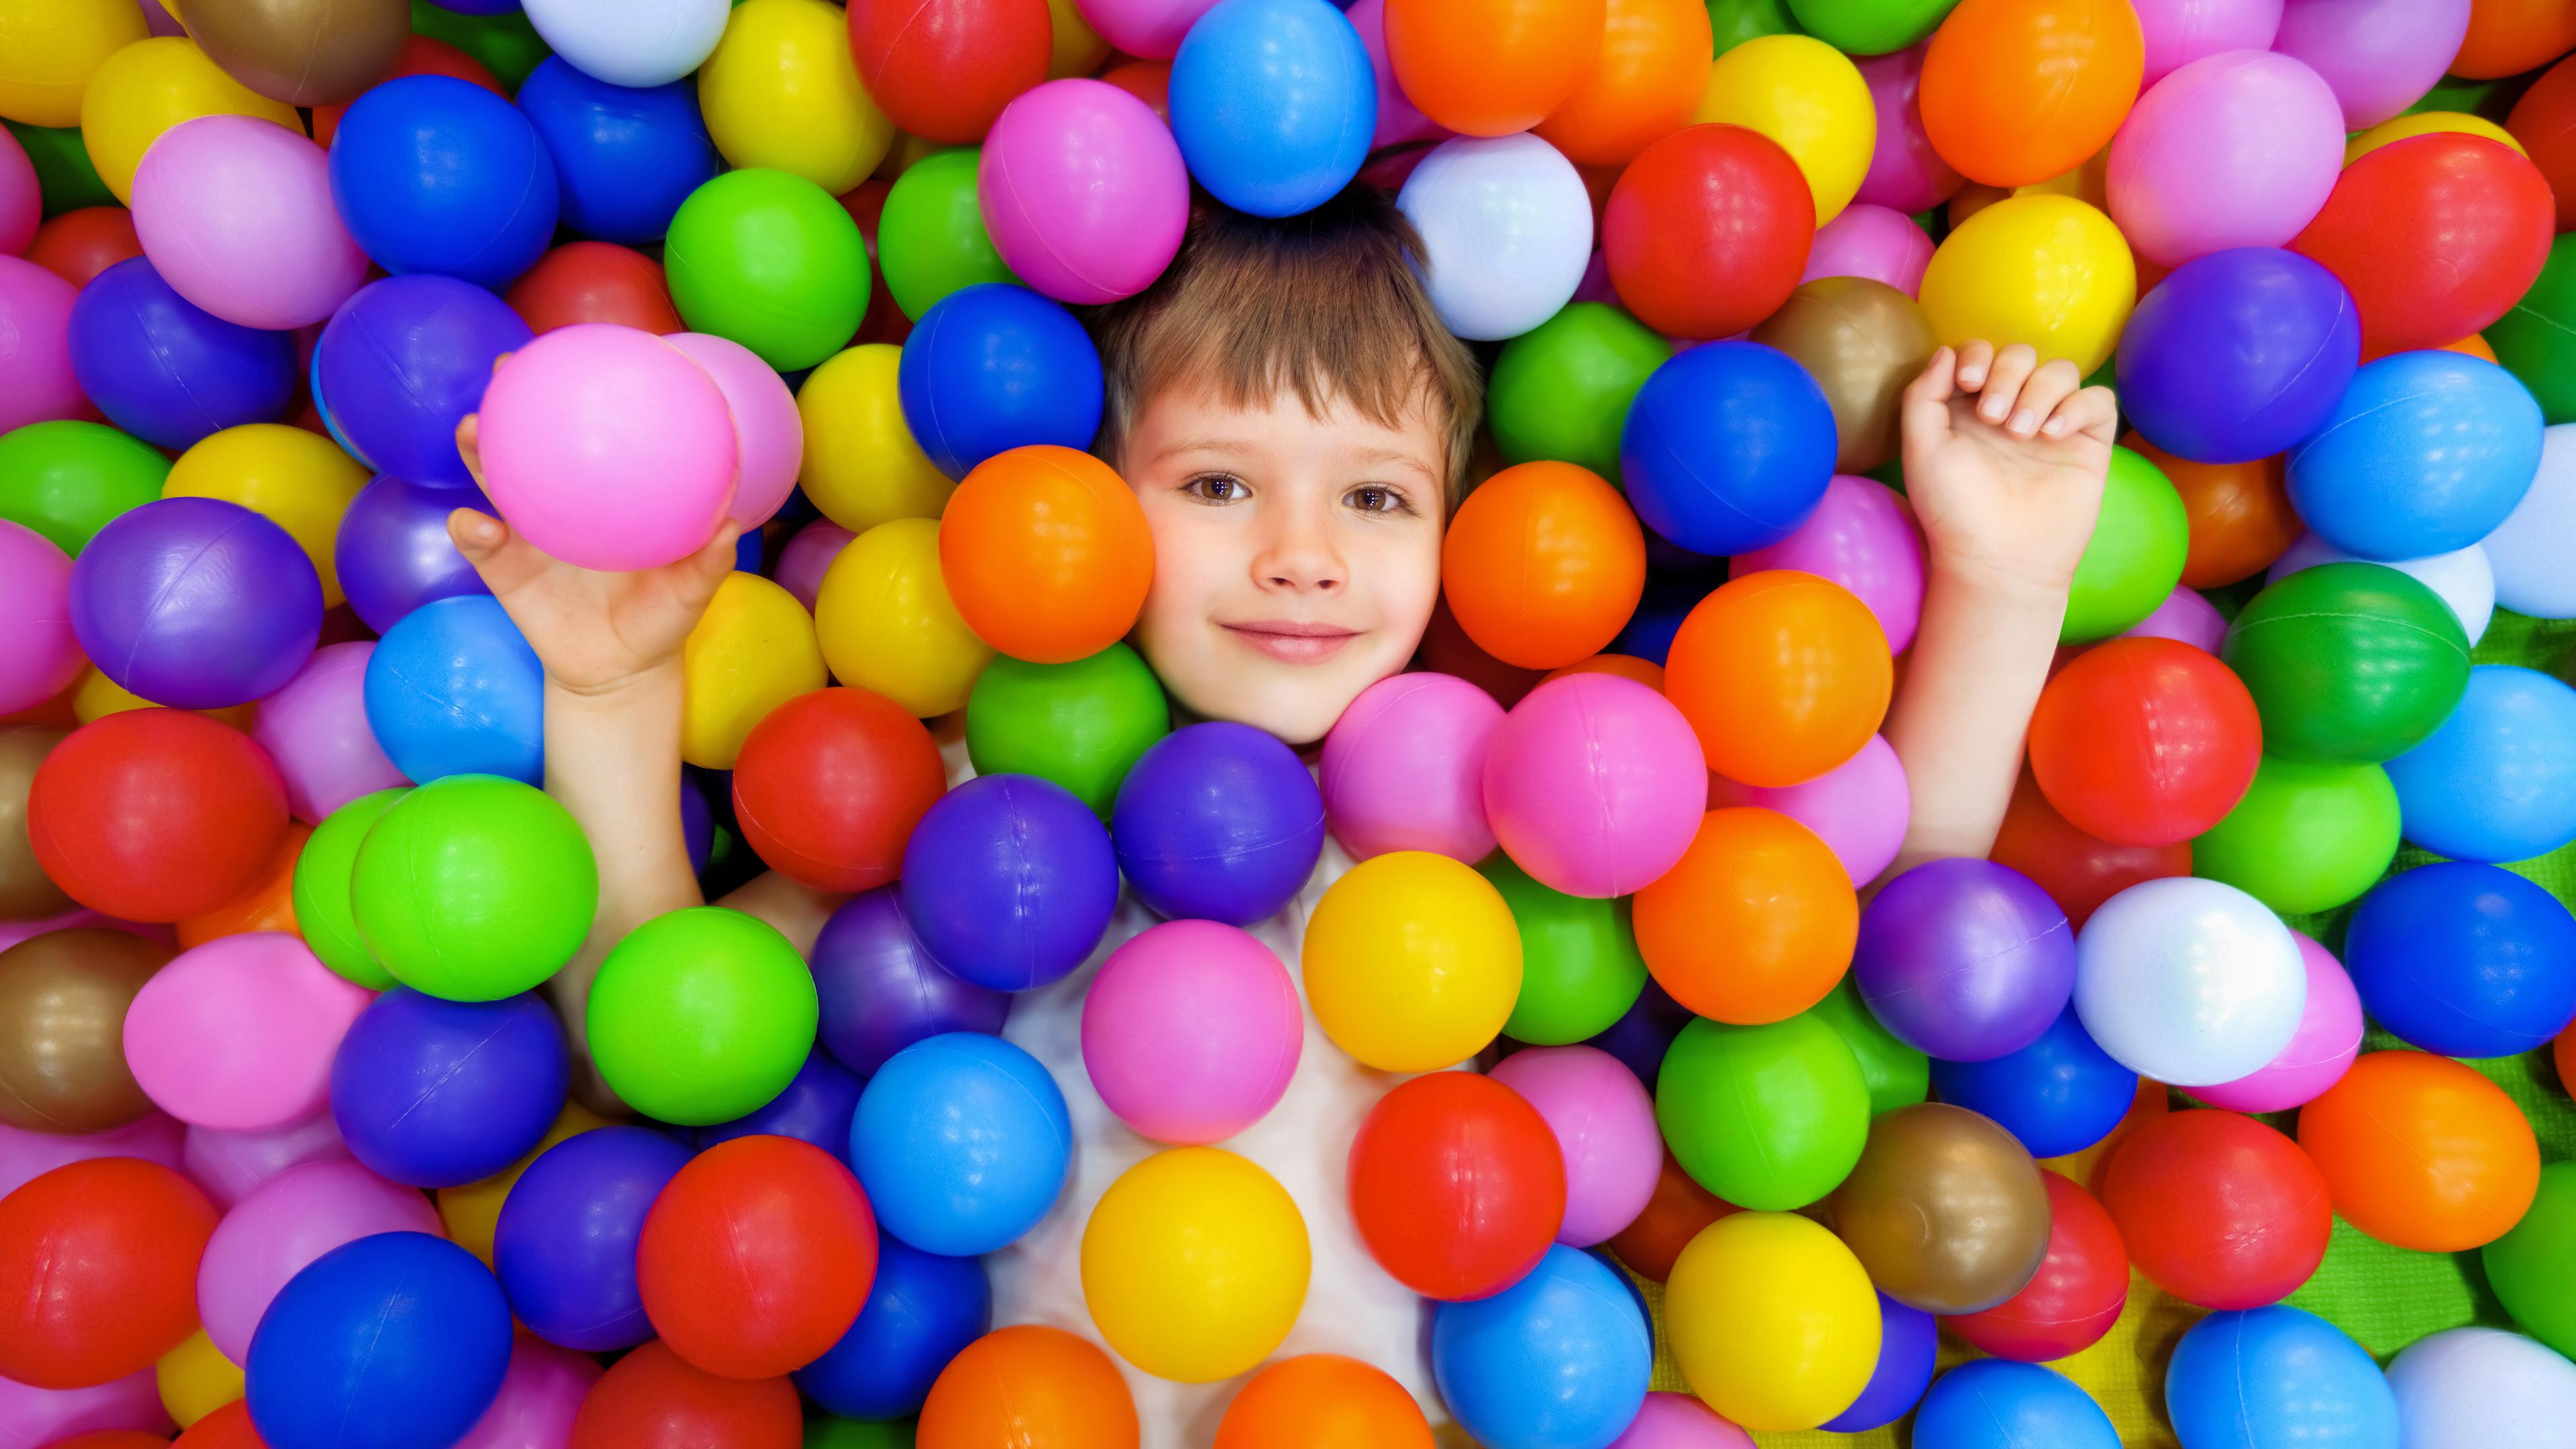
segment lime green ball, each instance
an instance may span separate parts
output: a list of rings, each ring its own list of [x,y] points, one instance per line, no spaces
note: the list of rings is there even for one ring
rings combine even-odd
[[[2236,886],[2283,916],[2327,911],[2359,898],[2385,875],[2400,842],[2400,810],[2394,787],[2380,764],[2311,763],[2266,755],[2245,795],[2224,819],[2192,843],[2192,874]]]
[[[1753,1210],[1789,1210],[1821,1199],[1841,1183],[1861,1156],[1871,1116],[1871,1098],[1857,1058],[1831,1026],[1813,1015],[1805,1014],[1767,1025],[1735,1026],[1695,1018],[1677,1035],[1664,1060],[1656,1089],[1656,1116],[1670,1151],[1693,1179],[1725,1201]]]
[[[2484,1274],[2500,1302],[2517,1324],[2544,1344],[2562,1354],[2576,1356],[2576,1162],[2560,1161],[2542,1167],[2536,1198],[2515,1227],[2482,1249]]]
[[[466,774],[445,777],[421,786],[383,812],[358,849],[350,887],[357,927],[369,951],[394,979],[430,996],[469,1002],[496,1000],[534,989],[573,958],[591,929],[598,900],[598,876],[591,848],[570,813],[539,789],[503,777]]]
[[[2189,521],[2178,491],[2152,462],[2125,447],[2113,448],[2099,519],[2075,572],[2061,634],[2061,643],[2078,644],[2112,637],[2133,628],[2159,607],[2179,584],[2189,544]]]
[[[22,144],[38,176],[43,214],[49,217],[89,206],[122,205],[101,179],[88,154],[80,129],[35,127],[8,120],[5,127]]]
[[[155,448],[110,426],[84,421],[51,421],[32,424],[0,435],[0,518],[26,526],[76,558],[101,527],[128,510],[158,499],[173,463]]]
[[[291,898],[298,931],[319,960],[334,972],[365,988],[382,991],[397,984],[369,949],[357,925],[352,906],[352,876],[359,849],[373,826],[393,805],[412,792],[410,787],[397,787],[358,797],[331,813],[311,834],[298,858],[292,878]]]
[[[878,257],[888,290],[904,315],[917,321],[937,302],[956,290],[983,283],[1017,283],[1021,280],[1004,264],[986,233],[978,195],[979,147],[962,147],[935,152],[909,167],[887,192],[878,230]]]
[[[970,760],[979,774],[1032,774],[1067,788],[1106,820],[1119,787],[1139,755],[1170,731],[1169,706],[1157,678],[1131,647],[1120,642],[1088,658],[1064,664],[1036,664],[996,655],[978,677],[967,703],[965,729]]]
[[[553,53],[522,10],[515,8],[500,13],[479,15],[451,11],[427,0],[412,0],[412,30],[454,46],[481,62],[508,92],[515,94],[529,74]]]
[[[1930,1085],[1927,1055],[1902,1043],[1863,1004],[1855,982],[1847,974],[1843,981],[1807,1012],[1831,1028],[1851,1051],[1860,1065],[1873,1116],[1928,1100]]]
[[[1768,35],[1798,32],[1799,27],[1784,0],[1707,0],[1707,8],[1711,19],[1715,54],[1722,55],[1743,42]]]
[[[682,1125],[711,1125],[747,1115],[775,1098],[793,1080],[815,1043],[819,1012],[817,992],[807,965],[784,935],[756,918],[717,906],[670,911],[636,928],[608,953],[592,988],[586,1017],[594,1060],[607,1085],[631,1106],[657,1120]]]
[[[2259,711],[2266,754],[2316,762],[2377,763],[2412,749],[2442,724],[2464,695],[2470,676],[2469,640],[2456,614],[2431,588],[2403,572],[2376,564],[2345,561],[2306,569],[2270,584],[2245,604],[2227,633],[2221,656],[2247,687]]]
[[[1789,10],[1808,33],[1855,57],[1875,56],[1901,50],[1927,38],[1959,0],[1789,0]]]
[[[2558,235],[2538,278],[2513,309],[2482,332],[2501,364],[2530,390],[2543,409],[2546,422],[2553,425],[2576,420],[2576,232]]]
[[[1576,898],[1543,886],[1498,850],[1476,869],[1504,896],[1521,934],[1524,961],[1521,990],[1502,1032],[1515,1040],[1541,1047],[1579,1043],[1610,1028],[1634,1005],[1648,976],[1635,939],[1630,900]]]
[[[1488,394],[1489,420],[1499,449],[1512,464],[1543,460],[1573,463],[1617,481],[1621,433],[1634,395],[1671,352],[1663,338],[1620,309],[1603,303],[1574,303],[1503,347],[1492,372]]]
[[[678,312],[691,329],[739,342],[782,373],[811,367],[844,348],[855,334],[870,298],[869,264],[856,221],[827,191],[803,178],[768,169],[745,169],[718,175],[690,194],[673,218],[663,250],[667,278]]]
[[[908,1418],[894,1421],[857,1421],[819,1414],[806,1423],[802,1449],[915,1449],[917,1420]]]

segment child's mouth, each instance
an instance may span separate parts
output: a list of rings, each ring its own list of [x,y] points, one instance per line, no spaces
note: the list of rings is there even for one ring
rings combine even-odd
[[[1220,625],[1244,644],[1283,662],[1303,664],[1320,662],[1337,654],[1359,631],[1332,625],[1279,620]]]

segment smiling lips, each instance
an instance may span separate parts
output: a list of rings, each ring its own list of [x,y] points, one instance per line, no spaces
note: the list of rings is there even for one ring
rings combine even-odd
[[[1338,653],[1359,631],[1339,626],[1281,620],[1264,620],[1221,626],[1245,645],[1280,661],[1297,664],[1319,663]]]

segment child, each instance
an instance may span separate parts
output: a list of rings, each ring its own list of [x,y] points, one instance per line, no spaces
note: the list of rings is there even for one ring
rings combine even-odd
[[[1317,742],[1358,693],[1409,663],[1438,599],[1442,525],[1461,494],[1481,398],[1474,360],[1439,324],[1410,265],[1419,244],[1384,195],[1359,186],[1318,212],[1272,223],[1204,204],[1177,261],[1151,289],[1093,319],[1110,388],[1101,452],[1134,486],[1156,543],[1155,578],[1133,639],[1185,717],[1248,722],[1298,746]],[[1906,478],[1929,545],[1929,585],[1919,634],[1887,730],[1912,779],[1914,815],[1898,870],[1929,857],[1986,853],[2013,787],[2027,718],[2049,667],[2071,578],[2097,512],[2116,419],[2107,391],[2082,389],[2072,364],[1973,343],[1937,354],[1904,400]],[[547,788],[579,818],[598,853],[603,895],[590,947],[556,984],[577,1038],[588,982],[604,949],[645,918],[697,903],[671,789],[680,730],[679,647],[734,555],[730,527],[694,558],[648,574],[599,576],[545,558],[483,514],[458,512],[452,531],[546,664]],[[1396,1079],[1361,1067],[1326,1040],[1309,1013],[1303,1058],[1284,1099],[1262,1122],[1224,1145],[1270,1170],[1303,1210],[1315,1265],[1303,1315],[1280,1352],[1343,1351],[1390,1373],[1440,1420],[1422,1346],[1427,1306],[1377,1268],[1358,1241],[1343,1188],[1347,1152],[1358,1121]],[[1006,1033],[1051,1070],[1071,1107],[1077,1141],[1067,1190],[1047,1220],[992,1259],[996,1326],[1040,1321],[1096,1338],[1079,1290],[1079,1242],[1091,1206],[1123,1169],[1156,1149],[1107,1114],[1080,1063],[1078,1013],[1098,958],[1153,920],[1130,900],[1088,967],[1017,999]],[[1206,1444],[1239,1383],[1176,1386],[1123,1365],[1150,1447]],[[723,902],[771,920],[805,949],[836,902],[768,875]],[[1294,969],[1307,911],[1350,862],[1332,846],[1289,910],[1253,930]]]

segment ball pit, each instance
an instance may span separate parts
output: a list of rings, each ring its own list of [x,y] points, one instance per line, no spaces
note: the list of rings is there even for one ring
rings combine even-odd
[[[560,220],[571,231],[603,241],[633,245],[659,241],[688,194],[716,173],[720,161],[698,109],[702,98],[711,111],[723,111],[722,81],[711,77],[702,94],[675,83],[640,90],[595,78],[557,56],[540,63],[517,90],[516,103],[551,158],[560,188]]]
[[[2435,590],[2459,620],[2472,647],[2480,641],[2492,621],[2495,602],[2495,572],[2482,542],[2461,549],[2415,559],[2388,561],[2387,565]],[[2269,577],[2274,580],[2319,564],[2341,562],[2370,562],[2336,548],[2312,534],[2303,534],[2274,562]]]
[[[1877,1361],[1869,1382],[1852,1404],[1821,1427],[1830,1432],[1857,1432],[1890,1424],[1911,1410],[1931,1381],[1939,1331],[1933,1316],[1906,1306],[1880,1291],[1881,1339]]]
[[[1970,860],[1929,861],[1896,877],[1876,896],[1862,918],[1852,968],[1865,1002],[1898,1039],[1930,1056],[1960,1062],[1986,1061],[2018,1051],[2036,1041],[2063,1013],[2075,979],[2074,935],[2060,911],[2039,887],[2008,867]]]
[[[687,1149],[660,1133],[642,1127],[612,1126],[578,1134],[538,1154],[504,1200],[493,1243],[493,1266],[515,1317],[547,1341],[587,1354],[642,1343],[653,1335],[637,1285],[636,1244],[650,1206],[690,1156]]]
[[[2164,639],[2116,639],[2087,651],[2050,679],[2032,715],[2030,770],[2049,803],[2079,830],[2118,844],[2145,847],[2173,845],[2205,832],[2238,804],[2256,774],[2266,737],[2256,698],[2230,669],[2202,650]]]
[[[2547,257],[2555,213],[2546,182],[2533,165],[2509,146],[2478,136],[2454,132],[2429,134],[2373,151],[2351,163],[2315,220],[2289,245],[2325,265],[2351,290],[2361,313],[2364,355],[2377,358],[2415,348],[2433,348],[2480,331],[2505,315],[2540,273]]]
[[[1978,1061],[1936,1060],[1928,1069],[1942,1101],[1982,1114],[2012,1133],[2035,1159],[2055,1158],[2084,1150],[2108,1137],[2125,1115],[2138,1087],[2138,1073],[2114,1061],[2088,1034],[2071,1006],[2045,1027],[2037,1038],[2015,1051]]]
[[[125,1014],[123,1030],[128,1060],[139,1068],[136,1079],[155,1104],[191,1125],[227,1130],[263,1130],[303,1121],[323,1109],[337,1048],[370,1000],[366,992],[329,973],[290,935],[260,932],[221,938],[184,953],[144,985]]]
[[[1282,1359],[1253,1376],[1229,1405],[1216,1430],[1216,1449],[1294,1449],[1298,1445],[1344,1441],[1384,1446],[1388,1449],[1430,1449],[1435,1442],[1422,1410],[1390,1375],[1356,1359],[1330,1353],[1308,1353]]]
[[[1506,714],[1488,749],[1483,774],[1484,813],[1502,849],[1537,880],[1569,894],[1594,897],[1628,895],[1669,872],[1690,848],[1707,787],[1690,724],[1662,695],[1629,679],[1597,674],[1572,676],[1539,687]]]
[[[397,78],[366,93],[343,116],[329,154],[332,192],[350,233],[370,258],[392,275],[443,274],[496,290],[530,268],[547,248],[559,215],[560,192],[556,169],[543,139],[522,112],[481,87],[443,75]]]
[[[26,830],[38,865],[72,900],[120,920],[171,921],[219,908],[254,885],[287,826],[284,784],[266,755],[244,735],[201,715],[175,710],[134,710],[106,717],[75,732],[45,755],[25,799]]]
[[[2332,274],[2306,257],[2268,245],[2241,245],[2191,257],[2142,299],[2121,336],[2118,379],[2123,407],[2147,439],[2187,460],[2216,464],[2253,462],[2303,442],[2327,423],[2360,362],[2360,324],[2350,295]],[[2220,352],[2214,338],[2253,339]]]
[[[817,1359],[846,1333],[865,1303],[876,1269],[876,1228],[866,1197],[839,1158],[809,1144],[769,1135],[721,1143],[696,1155],[667,1181],[644,1218],[636,1248],[635,1271],[642,1306],[660,1340],[692,1365],[739,1380],[773,1377]]]
[[[1739,126],[1691,126],[1652,143],[1620,175],[1601,218],[1602,254],[1619,301],[1658,333],[1694,339],[1724,338],[1745,330],[1780,307],[1801,281],[1817,223],[1816,202],[1795,159],[1767,136]],[[1647,515],[1648,524],[1671,535]]]
[[[1045,443],[1077,450],[1089,444],[1100,425],[1103,387],[1097,353],[1077,322],[1061,306],[1024,287],[988,283],[963,288],[935,304],[918,320],[919,339],[903,346],[898,377],[903,420],[929,460],[947,477],[960,479],[991,457],[1018,447]]]
[[[1433,1314],[1429,1353],[1442,1397],[1466,1431],[1489,1443],[1528,1442],[1537,1432],[1562,1433],[1571,1443],[1602,1439],[1632,1422],[1645,1397],[1652,1357],[1650,1331],[1636,1299],[1623,1292],[1614,1272],[1598,1260],[1561,1245],[1551,1247],[1530,1274],[1495,1296],[1470,1302],[1441,1304]],[[1577,1371],[1550,1380],[1534,1372],[1542,1364],[1576,1366]]]
[[[152,145],[136,174],[132,198],[134,230],[144,253],[174,292],[222,320],[258,330],[293,330],[326,321],[364,283],[368,259],[334,210],[325,152],[292,130],[247,116],[216,115],[181,123]]]
[[[345,1158],[330,1158],[292,1166],[261,1184],[225,1215],[208,1242],[197,1276],[197,1298],[207,1336],[219,1352],[235,1363],[246,1362],[260,1317],[281,1288],[314,1259],[348,1242],[383,1232],[440,1233],[436,1213],[419,1193],[388,1182]]]
[[[0,952],[0,1018],[12,1023],[6,1046],[0,1048],[1,1124],[28,1131],[102,1132],[143,1118],[154,1106],[124,1059],[120,1027],[136,994],[170,958],[160,946],[120,932],[77,928],[40,933]]]
[[[990,1329],[991,1295],[985,1272],[979,1261],[922,1253],[881,1232],[877,1237],[875,1270],[865,1305],[847,1333],[823,1356],[795,1373],[797,1387],[834,1413],[867,1420],[917,1413],[944,1366]]]
[[[1938,342],[1954,347],[1972,338],[2033,345],[2043,356],[2068,358],[2088,375],[2113,353],[2136,300],[2135,263],[2125,238],[2103,212],[2074,197],[2041,193],[2000,200],[1959,224],[1939,246],[1921,278],[1920,301]]]
[[[829,195],[811,181],[779,171],[756,168],[723,173],[692,191],[670,220],[663,257],[673,302],[689,328],[740,343],[776,369],[810,368],[844,347],[856,332],[869,296],[869,270],[857,223]]]
[[[2458,709],[2420,745],[2390,762],[2389,772],[2408,838],[2451,859],[2481,862],[2520,860],[2546,854],[2576,838],[2576,805],[2566,780],[2576,765],[2576,689],[2538,671],[2508,666],[2474,667]]]
[[[2409,352],[2382,359],[2363,368],[2323,429],[2292,452],[2288,477],[2291,499],[2312,531],[2333,545],[2368,559],[2413,558],[2469,546],[2505,520],[2525,494],[2538,470],[2542,439],[2537,406],[2520,383],[2489,363],[2442,352]]]
[[[798,696],[777,707],[746,736],[734,765],[732,787],[733,814],[748,844],[772,868],[820,890],[859,891],[886,884],[899,874],[906,844],[923,815],[941,797],[945,777],[936,746],[917,720],[884,696],[863,689],[826,689]]]
[[[995,652],[1033,664],[1063,664],[1090,657],[1113,645],[1133,627],[1152,576],[1152,549],[1142,509],[1116,472],[1088,454],[1062,447],[1030,446],[999,453],[977,465],[960,483],[940,517],[941,576],[962,618]]]
[[[1810,1015],[1759,1026],[1731,1026],[1695,1018],[1675,1037],[1655,1087],[1658,1121],[1669,1149],[1693,1179],[1728,1203],[1763,1211],[1801,1207],[1822,1198],[1847,1176],[1863,1151],[1869,1120],[1869,1094],[1856,1057],[1832,1027]]]
[[[2364,1027],[2361,1003],[2351,979],[2331,953],[2308,936],[2297,935],[2297,943],[2306,969],[2307,997],[2300,1026],[2280,1055],[2261,1069],[2235,1081],[2193,1088],[2193,1095],[2213,1106],[2248,1113],[2272,1112],[2302,1105],[2339,1081],[2359,1054]]]
[[[1069,304],[1100,304],[1141,292],[1168,265],[1181,243],[1187,219],[1188,177],[1171,131],[1143,101],[1105,82],[1065,78],[1034,88],[1006,105],[987,138],[976,170],[976,194],[995,252],[1012,273],[1046,295]]]
[[[2041,1366],[1999,1360],[1968,1362],[1943,1375],[1925,1396],[1916,1413],[1915,1432],[1944,1449],[2028,1449],[2043,1444],[2071,1449],[2110,1449],[2121,1440],[2104,1410],[2065,1376]]]
[[[1303,1309],[1311,1266],[1307,1228],[1297,1204],[1267,1171],[1234,1153],[1211,1147],[1183,1147],[1155,1154],[1125,1171],[1103,1194],[1084,1229],[1081,1250],[1082,1290],[1096,1328],[1122,1359],[1159,1377],[1182,1382],[1209,1382],[1242,1374],[1277,1349]]]
[[[1347,707],[1324,742],[1318,775],[1327,825],[1335,840],[1358,861],[1397,850],[1425,850],[1471,864],[1492,855],[1496,842],[1483,799],[1484,766],[1505,714],[1489,693],[1453,676],[1417,671],[1372,685]],[[1152,728],[1160,726],[1160,692],[1158,687]],[[1003,666],[987,669],[988,681]]]
[[[1109,955],[1085,997],[1081,1022],[1083,1059],[1093,1086],[1112,1113],[1147,1138],[1176,1145],[1207,1145],[1232,1137],[1265,1115],[1287,1089],[1303,1047],[1302,1015],[1293,982],[1270,950],[1241,930],[1214,921],[1178,919],[1148,929]]]
[[[1316,1019],[1336,1047],[1382,1071],[1437,1071],[1464,1061],[1492,1041],[1508,1018],[1523,980],[1523,950],[1517,924],[1501,893],[1471,868],[1447,857],[1417,850],[1380,855],[1353,868],[1327,891],[1308,917],[1302,950],[1303,983]]]
[[[424,783],[453,775],[496,775],[534,786],[543,779],[543,673],[537,658],[499,603],[486,593],[469,593],[427,601],[398,620],[370,654],[363,693],[369,727],[390,760],[406,778]]]
[[[450,775],[414,789],[376,816],[352,862],[349,888],[353,921],[370,957],[398,982],[433,996],[456,1001],[493,1001],[536,988],[570,960],[589,931],[599,893],[597,866],[575,820],[555,799],[516,781],[478,775]]]

